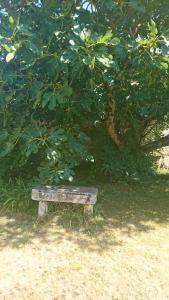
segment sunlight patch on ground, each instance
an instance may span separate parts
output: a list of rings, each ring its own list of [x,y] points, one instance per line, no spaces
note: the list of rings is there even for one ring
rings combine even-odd
[[[84,219],[80,209],[69,206],[60,206],[43,221],[39,221],[34,217],[28,215],[1,213],[0,220],[0,264],[1,268],[0,277],[0,299],[11,300],[15,299],[48,300],[91,300],[95,299],[102,300],[153,300],[169,300],[169,281],[168,277],[169,263],[169,214],[168,195],[165,187],[157,184],[146,188],[141,186],[135,187],[124,185],[118,186],[106,185],[102,190],[98,204],[95,210],[94,218],[89,221]]]

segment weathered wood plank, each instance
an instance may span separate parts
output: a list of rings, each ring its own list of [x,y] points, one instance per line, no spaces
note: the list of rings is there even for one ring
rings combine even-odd
[[[52,187],[48,186],[39,186],[32,189],[32,199],[38,201],[44,201],[49,202],[47,201],[60,202],[74,203],[85,204],[90,204],[94,205],[97,201],[97,197],[98,189],[94,188],[83,187],[65,186]]]
[[[90,205],[86,204],[84,206],[84,215],[88,216],[89,217],[93,215],[93,205],[88,204]]]
[[[48,210],[48,202],[40,201],[39,202],[38,211],[38,215],[39,217],[43,217],[47,214]]]

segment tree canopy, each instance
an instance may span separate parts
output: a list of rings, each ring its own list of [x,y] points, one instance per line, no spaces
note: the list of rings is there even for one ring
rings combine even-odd
[[[108,0],[104,1],[62,0],[25,1],[3,0],[0,4],[0,117],[0,156],[2,168],[6,174],[22,170],[36,169],[36,173],[41,182],[59,182],[63,180],[72,181],[75,169],[82,161],[101,164],[100,168],[105,172],[116,165],[116,155],[131,163],[123,153],[144,153],[145,149],[152,149],[152,139],[159,135],[164,128],[168,126],[169,92],[168,68],[169,64],[169,3],[165,0]],[[150,141],[151,147],[144,145]]]

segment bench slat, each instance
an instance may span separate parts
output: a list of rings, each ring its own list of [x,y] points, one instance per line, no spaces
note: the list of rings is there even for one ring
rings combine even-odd
[[[39,186],[32,189],[32,199],[38,201],[45,201],[62,202],[71,203],[88,204],[92,204],[92,205],[96,203],[97,197],[98,189],[94,188],[69,186],[60,186],[56,187],[44,186]]]

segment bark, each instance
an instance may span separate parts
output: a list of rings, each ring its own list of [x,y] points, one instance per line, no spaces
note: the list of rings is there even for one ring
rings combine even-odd
[[[122,149],[123,145],[119,135],[116,128],[115,121],[115,117],[116,103],[114,98],[112,94],[109,94],[109,109],[107,118],[106,123],[107,130],[109,135],[113,141],[117,146],[120,149]]]
[[[167,135],[163,137],[156,141],[154,141],[143,146],[142,149],[146,152],[150,152],[154,150],[159,149],[166,146],[169,146],[169,135]]]

